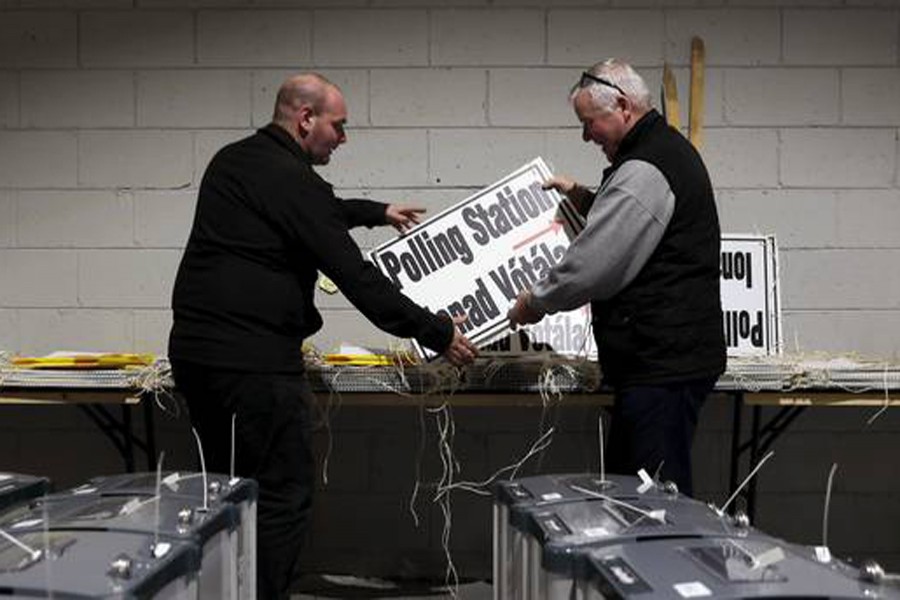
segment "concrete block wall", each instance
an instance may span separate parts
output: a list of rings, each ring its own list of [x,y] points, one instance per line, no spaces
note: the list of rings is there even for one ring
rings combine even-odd
[[[672,65],[679,83],[682,123],[687,121],[690,37],[699,34],[707,42],[705,156],[716,190],[725,231],[775,233],[780,243],[786,345],[789,350],[847,352],[896,360],[900,346],[900,141],[900,5],[888,0],[0,0],[0,350],[38,354],[61,349],[166,352],[171,287],[204,167],[218,148],[268,123],[276,89],[286,75],[316,68],[344,88],[350,110],[349,141],[322,172],[346,196],[421,203],[435,213],[539,154],[558,172],[595,184],[605,163],[598,149],[583,143],[566,95],[584,67],[611,55],[633,61],[656,94],[665,61]],[[852,475],[837,486],[838,550],[865,551],[867,529],[851,527],[861,509],[889,524],[873,549],[900,569],[900,543],[886,534],[900,522],[900,488],[893,477],[866,484],[896,445],[897,424],[886,419],[876,432],[862,427],[867,413],[807,414],[799,422],[801,436],[787,438],[777,468],[761,480],[761,523],[776,533],[811,541],[818,527],[811,516],[819,507],[818,485],[832,458],[848,457]],[[409,481],[408,450],[415,447],[415,413],[346,408],[334,425],[339,440],[331,462],[333,481],[321,494],[313,544],[322,569],[349,563],[372,571],[410,573],[441,569],[438,513],[426,512],[424,541],[408,530],[396,536],[393,555],[354,546],[361,525],[341,523],[361,494],[371,497],[387,520],[408,526],[402,510]],[[4,408],[0,468],[34,468],[67,481],[118,465],[108,444],[91,442],[91,461],[62,460],[69,444],[92,436],[86,420],[50,418],[48,411],[28,409],[7,422]],[[471,471],[487,473],[515,458],[535,425],[535,411],[463,410],[460,423]],[[724,400],[707,408],[697,442],[698,493],[720,499],[727,484],[728,412]],[[313,341],[325,351],[344,341],[385,347],[394,341],[370,325],[343,297],[319,295],[326,325]],[[575,414],[543,470],[592,469],[595,416]],[[478,500],[460,499],[455,539],[469,573],[482,573],[486,553]],[[353,232],[365,250],[388,238],[387,229]],[[183,421],[166,437],[191,462]],[[428,547],[418,563],[407,558]]]
[[[6,290],[0,294],[0,309],[13,327],[2,335],[7,350],[35,353],[66,347],[164,352],[171,274],[188,230],[194,194],[206,163],[218,148],[268,122],[276,86],[293,71],[317,68],[344,88],[350,107],[350,141],[323,172],[344,194],[423,203],[436,212],[534,156],[543,155],[556,170],[593,184],[605,162],[596,148],[583,144],[565,94],[582,67],[611,54],[632,60],[657,91],[663,62],[672,64],[680,84],[683,122],[687,116],[689,37],[701,34],[707,45],[706,158],[716,186],[725,230],[774,232],[781,242],[785,335],[792,348],[895,357],[900,345],[890,325],[900,321],[894,260],[898,246],[898,128],[900,124],[900,13],[892,2],[786,2],[661,0],[644,2],[511,0],[297,2],[109,0],[90,2],[11,0],[3,3],[0,24],[0,246]],[[314,341],[325,350],[343,341],[385,346],[394,342],[337,302],[327,303],[325,327]],[[85,315],[102,309],[128,325],[125,337],[108,346]],[[42,335],[22,336],[22,329],[38,309],[47,317]],[[389,231],[365,231],[357,235],[366,250],[391,235]],[[63,317],[73,324],[64,330],[49,324]],[[161,332],[141,326],[158,322]]]
[[[605,161],[595,147],[582,144],[565,94],[581,68],[610,54],[628,58],[657,90],[663,61],[673,65],[680,84],[683,122],[687,115],[689,39],[697,33],[707,45],[706,157],[717,191],[725,230],[774,232],[781,243],[785,333],[790,348],[895,357],[900,346],[891,326],[900,322],[895,264],[900,235],[897,231],[900,82],[898,9],[888,2],[661,1],[640,3],[460,0],[456,1],[348,2],[140,1],[73,2],[12,0],[2,4],[0,35],[0,249],[6,291],[0,293],[0,309],[12,327],[2,335],[8,350],[35,353],[71,346],[71,333],[92,349],[164,352],[171,274],[187,234],[195,191],[206,163],[218,148],[268,122],[277,84],[297,69],[319,69],[344,88],[350,108],[350,141],[323,172],[344,194],[420,203],[437,212],[532,157],[543,155],[557,171],[594,183]],[[326,326],[314,341],[324,350],[346,341],[387,347],[395,341],[357,317],[340,300],[327,302]],[[126,325],[123,336],[91,338],[97,310]],[[364,231],[357,235],[365,250],[387,238],[389,231]],[[46,329],[21,335],[37,311]],[[49,326],[55,319],[71,323],[69,330]]]

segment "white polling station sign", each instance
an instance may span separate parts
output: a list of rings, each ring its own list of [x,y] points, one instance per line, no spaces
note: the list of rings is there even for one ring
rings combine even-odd
[[[406,234],[381,245],[371,252],[370,259],[407,296],[436,313],[454,316],[466,313],[468,320],[459,327],[474,344],[484,346],[509,335],[506,313],[520,291],[529,288],[558,262],[582,226],[574,209],[555,191],[542,189],[542,183],[552,175],[542,158],[537,158],[502,179],[420,224]],[[562,330],[563,320],[558,331],[547,336],[542,348],[552,345],[556,338],[573,338],[569,329]],[[587,332],[589,321],[580,309],[569,313]],[[414,342],[415,349],[422,357],[433,358],[434,354]],[[537,324],[532,328],[540,330],[543,325]]]

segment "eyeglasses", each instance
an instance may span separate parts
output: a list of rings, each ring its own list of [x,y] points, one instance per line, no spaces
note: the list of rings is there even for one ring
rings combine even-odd
[[[585,71],[583,72],[579,81],[575,89],[582,89],[594,83],[598,83],[614,89],[623,95],[627,97],[628,95],[621,87],[604,78],[599,77]]]

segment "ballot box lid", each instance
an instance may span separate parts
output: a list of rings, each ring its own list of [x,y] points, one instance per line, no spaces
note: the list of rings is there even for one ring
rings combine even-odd
[[[632,497],[637,495],[660,496],[677,495],[677,489],[657,482],[643,487],[643,481],[637,476],[608,474],[601,478],[598,474],[586,473],[570,473],[543,475],[498,482],[494,487],[495,501],[508,506],[524,507],[583,499],[602,494],[613,497]]]
[[[157,540],[151,535],[123,532],[68,530],[60,530],[46,532],[38,531],[15,534],[17,545],[6,539],[0,540],[0,588],[9,593],[23,595],[47,595],[48,590],[56,597],[96,598],[113,596],[120,597],[153,597],[157,592],[176,580],[196,578],[200,562],[200,553],[195,543],[181,540]],[[36,555],[26,551],[22,545],[34,550]]]
[[[135,473],[92,478],[88,483],[66,492],[75,495],[100,494],[137,494],[152,495],[156,493],[157,476],[155,472]],[[207,498],[209,502],[225,502],[237,504],[248,502],[255,502],[258,496],[258,485],[254,480],[240,477],[232,478],[225,474],[207,473],[206,480]],[[198,472],[166,472],[162,474],[160,494],[188,495],[203,498],[204,494],[203,475]]]
[[[581,554],[583,573],[587,584],[606,596],[623,597],[640,594],[641,599],[702,597],[721,598],[789,597],[819,598],[898,598],[897,590],[888,586],[864,582],[853,576],[839,560],[823,565],[795,551],[795,547],[775,538],[760,535],[744,538],[660,539],[595,547]]]
[[[747,535],[756,530],[734,524],[731,518],[702,503],[683,496],[664,497],[654,496],[594,498],[520,509],[516,507],[510,509],[510,524],[536,539],[550,557],[570,546],[621,543],[626,540],[637,540],[651,538],[676,538],[730,535],[738,537]]]
[[[211,538],[222,531],[232,531],[240,525],[240,514],[236,505],[219,503],[211,504],[205,508],[192,496],[165,495],[161,496],[127,495],[80,495],[54,494],[34,501],[26,507],[0,515],[0,528],[12,532],[51,529],[84,529],[156,533],[168,537],[191,539],[202,546]]]

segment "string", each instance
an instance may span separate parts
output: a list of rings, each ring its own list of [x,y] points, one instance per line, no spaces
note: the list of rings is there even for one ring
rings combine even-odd
[[[884,402],[880,409],[867,420],[866,425],[870,426],[890,407],[890,398],[888,382],[888,371],[889,365],[885,362],[883,373],[882,384],[883,382]]]

